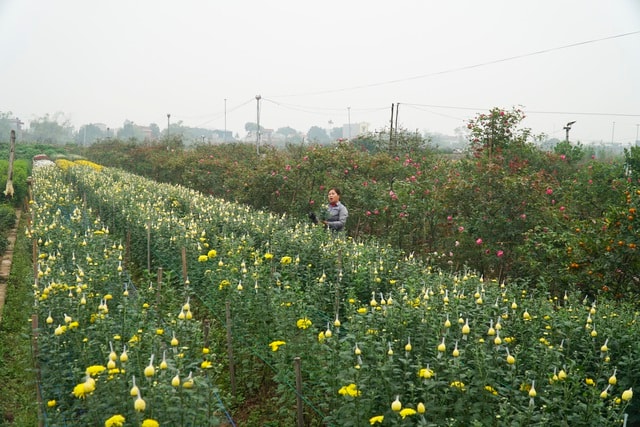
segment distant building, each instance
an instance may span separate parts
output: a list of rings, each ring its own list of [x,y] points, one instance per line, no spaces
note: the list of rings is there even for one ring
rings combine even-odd
[[[103,123],[94,123],[90,124],[98,128],[101,132],[106,133],[108,129],[107,125]]]

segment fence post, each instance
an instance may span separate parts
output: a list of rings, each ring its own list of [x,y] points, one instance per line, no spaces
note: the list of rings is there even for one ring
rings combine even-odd
[[[236,390],[235,371],[233,351],[232,342],[231,319],[230,308],[230,302],[226,300],[225,312],[226,310],[226,329],[227,347],[229,363],[229,370],[231,390],[233,396],[236,397]]]
[[[302,388],[301,365],[301,361],[300,357],[294,357],[294,364],[296,387],[296,396],[297,418],[297,427],[304,427],[304,417],[302,395]]]

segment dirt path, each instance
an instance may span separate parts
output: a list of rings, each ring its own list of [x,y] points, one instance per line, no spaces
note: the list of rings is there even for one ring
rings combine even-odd
[[[16,226],[8,233],[7,238],[9,243],[7,249],[3,255],[0,264],[0,323],[2,320],[2,316],[7,290],[7,282],[10,274],[13,255],[15,242],[16,240],[18,223],[21,213],[18,209],[16,212]]]

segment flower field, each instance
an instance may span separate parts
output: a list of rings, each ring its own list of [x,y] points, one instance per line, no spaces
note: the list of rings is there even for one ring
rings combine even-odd
[[[419,426],[503,426],[510,425],[604,426],[630,424],[639,412],[632,391],[640,376],[637,312],[635,305],[605,299],[591,300],[571,291],[555,297],[541,285],[535,288],[483,279],[472,271],[446,274],[390,247],[326,233],[323,229],[174,186],[158,183],[114,169],[83,162],[58,162],[59,166],[34,169],[32,223],[28,232],[34,243],[34,313],[42,416],[47,426],[83,425],[110,426],[235,426],[234,414],[267,383],[272,383],[278,410],[266,420],[242,425]]]

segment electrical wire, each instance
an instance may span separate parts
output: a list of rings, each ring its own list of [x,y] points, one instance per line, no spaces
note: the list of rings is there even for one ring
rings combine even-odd
[[[348,87],[311,92],[294,94],[279,95],[278,97],[289,97],[318,95],[350,91],[359,89],[383,86],[415,80],[472,69],[514,60],[572,48],[584,45],[591,44],[623,37],[640,34],[640,30],[630,32],[598,38],[556,47],[544,49],[527,53],[465,66],[457,67],[439,71],[379,82]]]

